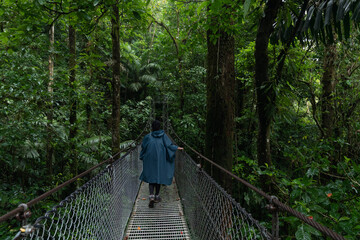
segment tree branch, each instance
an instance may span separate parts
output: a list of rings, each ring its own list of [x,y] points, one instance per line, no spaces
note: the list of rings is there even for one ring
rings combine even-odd
[[[171,38],[173,42],[176,49],[176,53],[178,57],[179,55],[179,51],[178,44],[175,38],[170,31],[167,26],[163,23],[158,21],[151,15],[149,15],[153,18],[154,22],[165,29]]]
[[[97,18],[95,19],[95,23],[93,28],[91,29],[90,30],[87,34],[88,35],[92,33],[94,30],[95,32],[96,27],[98,24],[98,23],[100,20],[105,14],[108,10],[107,8],[102,8],[101,15]]]
[[[69,12],[62,11],[64,10],[60,11],[56,10],[57,9],[52,9],[44,5],[42,5],[45,9],[52,13],[60,14],[61,15],[65,15],[70,14],[79,10],[80,9],[75,9],[67,11]]]
[[[299,80],[300,82],[305,84],[309,89],[309,91],[311,95],[310,101],[313,109],[312,114],[314,120],[316,124],[322,135],[322,136],[324,135],[324,131],[319,121],[316,116],[317,107],[316,103],[315,98],[316,97],[314,92],[313,91],[311,86],[310,83],[309,83],[305,81]]]
[[[360,68],[360,64],[356,66],[354,65],[357,63],[354,63],[350,68],[348,71],[349,78],[357,69],[359,69]]]
[[[63,14],[58,14],[52,21],[50,24],[51,27]]]

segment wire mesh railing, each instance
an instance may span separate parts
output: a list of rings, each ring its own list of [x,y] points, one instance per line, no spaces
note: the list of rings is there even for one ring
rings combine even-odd
[[[176,133],[168,121],[167,125],[172,134],[174,134],[178,140],[193,152],[200,158],[211,164],[211,167],[216,167],[235,180],[258,194],[270,202],[265,206],[272,215],[272,233],[261,230],[264,229],[256,220],[251,222],[255,223],[255,226],[259,226],[260,232],[265,234],[260,238],[279,240],[279,212],[283,211],[294,216],[323,234],[323,236],[329,237],[332,239],[341,240],[345,240],[345,238],[339,234],[315,221],[278,200],[277,196],[271,196],[242,179],[199,153],[181,139]],[[181,196],[181,191],[185,191],[185,197],[193,200],[183,202],[185,206],[186,202],[197,201],[205,201],[204,207],[202,207],[204,211],[208,209],[209,213],[218,207],[207,203],[210,201],[206,199],[213,196],[209,195],[190,194],[187,196],[187,188],[191,188],[192,185],[198,188],[207,188],[207,185],[202,186],[200,179],[195,180],[196,184],[190,184],[194,179],[183,174],[180,178],[184,177],[189,179],[187,185],[183,183],[183,187],[179,187]],[[227,220],[225,226],[229,226],[226,228],[216,229],[217,233],[221,238],[217,239],[234,239],[232,234],[223,235],[227,232],[232,232],[233,229],[240,229],[232,227],[234,220]],[[189,173],[189,175],[194,175],[194,172],[202,173],[216,185],[218,185],[206,172],[201,169],[201,166],[197,166],[195,162],[187,155],[186,160],[184,161],[178,161],[177,164],[186,164],[183,162],[192,162],[193,167],[195,164],[199,169],[193,168]],[[201,220],[190,224],[190,227],[199,232],[201,239],[206,239],[201,236],[208,234],[207,229],[203,229]],[[240,236],[240,239],[258,239],[258,236],[254,238],[253,231],[250,231],[250,238],[242,237],[246,235],[238,235],[234,236],[236,240]],[[244,210],[223,189],[219,186],[218,188],[234,202],[240,209]],[[197,208],[197,203],[193,203],[188,205],[188,208],[199,209],[199,214],[204,214],[198,206]],[[207,220],[216,228],[217,225],[212,223],[214,222],[211,217],[207,217]],[[245,216],[249,216],[249,219],[253,219],[250,214],[245,214]],[[231,204],[225,204],[224,207],[228,206],[232,209]],[[226,213],[226,209],[220,212],[222,213]],[[175,173],[181,169],[181,165],[180,166]],[[219,226],[223,226],[222,223],[221,221]],[[199,193],[200,193],[202,189],[198,189]],[[211,231],[216,231],[213,229],[208,229]],[[212,240],[217,238],[208,238]],[[216,223],[220,223],[218,219]],[[210,216],[211,214],[205,213]]]
[[[184,209],[185,216],[188,222],[192,235],[193,239],[215,240],[226,239],[271,239],[271,235],[268,233],[267,229],[262,226],[248,213],[218,184],[192,160],[190,156],[184,152],[178,152],[176,161],[175,176],[182,202]]]
[[[139,176],[142,170],[142,165],[139,159],[140,144],[132,149],[108,166],[88,182],[67,197],[43,216],[37,219],[34,225],[29,225],[25,227],[16,239],[118,239],[122,239],[123,235],[137,195],[140,184]]]

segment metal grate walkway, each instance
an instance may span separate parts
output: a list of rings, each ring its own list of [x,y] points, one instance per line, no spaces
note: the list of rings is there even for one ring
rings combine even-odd
[[[155,208],[148,208],[148,183],[142,183],[135,204],[133,212],[130,218],[128,227],[124,239],[135,239],[139,240],[152,239],[177,239],[179,240],[190,239],[190,235],[184,218],[181,204],[177,190],[176,184],[174,183],[170,186],[162,186],[160,193],[162,200],[160,203],[155,203]]]

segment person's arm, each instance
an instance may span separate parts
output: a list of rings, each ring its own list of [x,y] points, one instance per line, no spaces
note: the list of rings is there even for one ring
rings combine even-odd
[[[165,134],[164,137],[164,143],[165,151],[167,151],[168,158],[167,160],[171,162],[173,162],[175,158],[175,154],[177,150],[181,150],[182,148],[183,147],[179,147],[173,144],[169,137]]]
[[[167,134],[164,134],[164,146],[168,149],[175,152],[176,150],[180,150],[179,147],[174,144],[173,143],[169,137],[168,138]]]
[[[142,142],[140,155],[139,159],[140,157],[140,160],[143,160],[143,158],[146,152],[148,140],[148,135],[146,135],[143,140]]]

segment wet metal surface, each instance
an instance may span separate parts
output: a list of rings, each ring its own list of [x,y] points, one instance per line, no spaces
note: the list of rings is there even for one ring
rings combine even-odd
[[[142,183],[138,196],[135,203],[134,210],[130,219],[126,234],[124,239],[135,239],[139,240],[152,239],[170,239],[168,240],[176,239],[181,240],[186,239],[190,239],[190,235],[184,218],[181,204],[175,182],[169,186],[161,186],[160,194],[162,201],[155,204],[154,208],[148,208],[149,198],[148,183]]]

